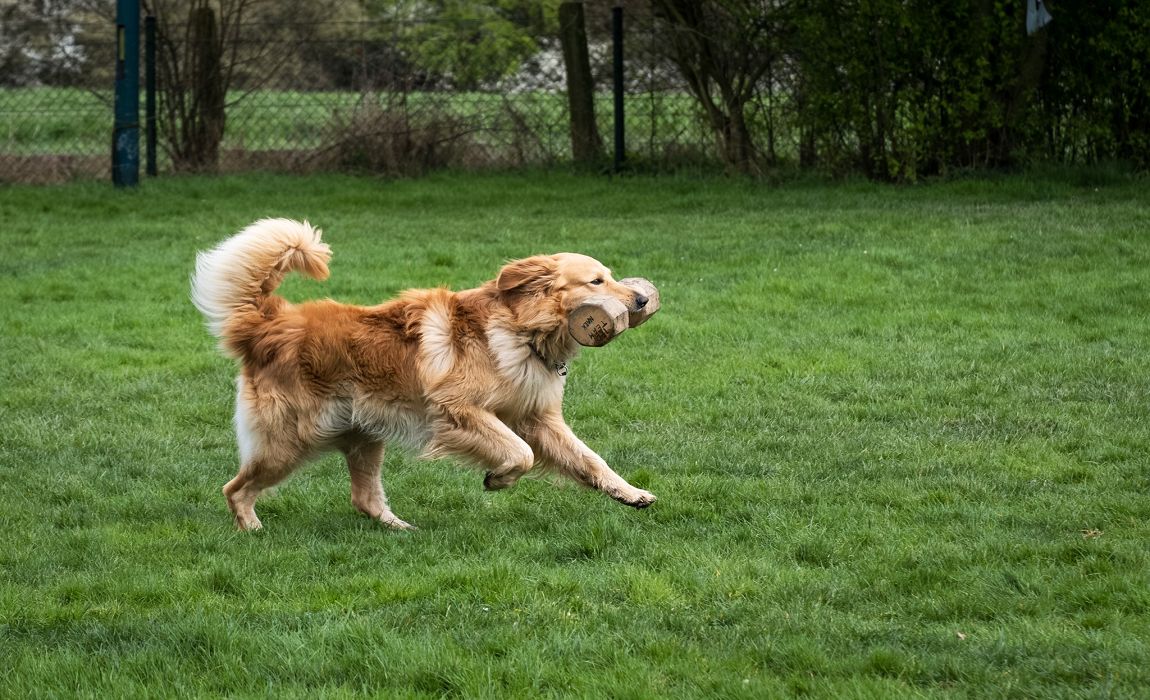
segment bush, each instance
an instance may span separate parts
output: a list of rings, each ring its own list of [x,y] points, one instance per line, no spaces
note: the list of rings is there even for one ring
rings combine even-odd
[[[1042,159],[1091,163],[1116,158],[1147,165],[1150,141],[1150,8],[1128,0],[1097,4],[1057,4],[1052,25],[1028,37],[1025,27],[1026,4],[1023,0],[965,3],[887,0],[804,0],[796,13],[791,52],[797,66],[792,87],[799,122],[811,130],[820,162],[835,169],[860,170],[871,178],[907,180],[960,168],[1004,167]]]
[[[464,119],[434,105],[421,105],[419,109],[410,109],[403,97],[382,101],[376,96],[367,95],[351,111],[334,113],[329,129],[332,142],[322,160],[341,170],[364,171],[389,175],[420,175],[433,170],[465,164],[476,147],[468,124]]]

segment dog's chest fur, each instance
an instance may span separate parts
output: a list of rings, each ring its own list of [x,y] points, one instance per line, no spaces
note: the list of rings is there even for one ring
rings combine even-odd
[[[488,349],[494,361],[496,373],[508,390],[503,395],[504,400],[494,409],[497,414],[529,416],[536,415],[551,407],[557,408],[561,406],[565,384],[565,373],[561,375],[553,363],[539,356],[522,336],[498,327],[491,327],[487,333]]]

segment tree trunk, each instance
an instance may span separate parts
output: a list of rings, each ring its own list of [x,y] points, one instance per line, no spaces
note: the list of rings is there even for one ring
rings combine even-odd
[[[735,97],[731,97],[725,106],[727,111],[723,133],[725,158],[729,167],[742,174],[758,174],[758,166],[755,156],[755,146],[745,116],[746,103]]]
[[[799,162],[800,167],[804,169],[810,169],[816,167],[818,163],[818,157],[815,131],[812,127],[800,125]]]
[[[1000,167],[1012,163],[1015,144],[1015,124],[1024,119],[1030,102],[1037,93],[1041,85],[1046,62],[1049,30],[1043,29],[1024,42],[1018,62],[1018,74],[1011,86],[1005,109],[1003,126],[998,130],[995,146],[994,165]]]
[[[594,87],[590,64],[583,2],[565,2],[559,6],[559,33],[566,72],[566,81],[570,115],[570,129],[573,155],[576,163],[587,165],[593,164],[600,159],[602,144],[596,123],[594,105]]]
[[[209,5],[198,5],[191,10],[190,25],[191,58],[190,75],[192,102],[190,112],[185,115],[185,157],[182,168],[199,171],[211,171],[217,168],[219,160],[219,148],[224,132],[226,113],[225,109],[226,97],[222,73],[222,44],[219,39],[216,13]]]

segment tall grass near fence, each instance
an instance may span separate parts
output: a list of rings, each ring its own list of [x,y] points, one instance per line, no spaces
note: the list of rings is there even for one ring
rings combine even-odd
[[[808,693],[840,697],[1137,697],[1150,683],[1147,641],[1150,636],[1150,470],[1150,335],[1146,332],[1150,202],[1142,183],[1088,174],[1081,178],[1017,178],[910,188],[797,185],[774,189],[719,180],[440,176],[391,183],[343,176],[183,178],[146,182],[138,192],[111,192],[103,185],[0,189],[0,331],[0,529],[0,696],[276,695],[769,697]],[[194,255],[258,216],[303,216],[322,226],[335,253],[328,283],[290,279],[281,291],[292,300],[325,296],[368,305],[410,286],[471,287],[491,277],[505,259],[542,251],[579,250],[599,257],[620,274],[645,274],[661,287],[664,309],[652,321],[572,363],[565,411],[577,432],[627,478],[661,496],[652,509],[634,512],[591,492],[531,479],[506,492],[483,493],[480,473],[392,451],[383,472],[392,506],[421,531],[395,534],[359,516],[349,504],[346,470],[335,457],[322,458],[260,503],[265,532],[234,533],[219,488],[236,469],[231,423],[234,366],[218,354],[186,296]]]

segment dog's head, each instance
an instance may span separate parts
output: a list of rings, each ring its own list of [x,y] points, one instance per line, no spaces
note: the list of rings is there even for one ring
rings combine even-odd
[[[641,310],[649,301],[642,293],[618,283],[612,276],[610,270],[597,260],[585,255],[569,253],[535,256],[510,262],[501,269],[496,281],[497,288],[506,294],[553,299],[564,315],[577,307],[592,296],[604,295],[614,297],[632,311]]]

